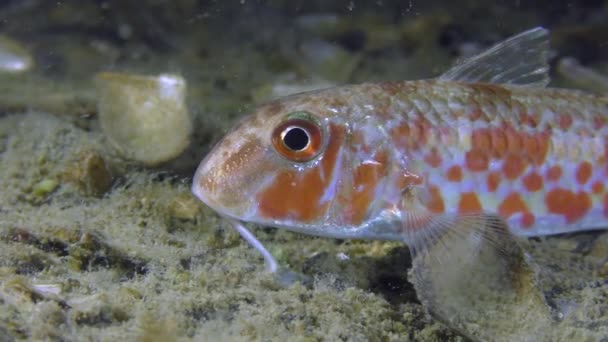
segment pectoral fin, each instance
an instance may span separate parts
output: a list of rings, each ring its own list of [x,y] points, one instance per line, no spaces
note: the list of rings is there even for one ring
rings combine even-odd
[[[538,286],[537,275],[529,257],[520,246],[515,237],[510,234],[507,226],[498,218],[480,213],[462,216],[454,215],[440,215],[429,219],[426,227],[418,227],[417,231],[410,233],[413,266],[409,276],[410,282],[414,284],[418,298],[430,313],[448,325],[474,340],[527,340],[531,336],[543,340],[549,336],[550,328],[553,323],[551,312]]]

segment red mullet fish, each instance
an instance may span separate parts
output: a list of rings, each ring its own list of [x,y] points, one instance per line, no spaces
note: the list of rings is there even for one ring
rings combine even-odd
[[[398,240],[408,244],[413,253],[423,251],[445,233],[483,232],[500,224],[506,226],[513,235],[536,236],[608,228],[608,98],[573,90],[548,88],[548,30],[535,28],[512,37],[452,68],[437,79],[350,85],[292,95],[261,106],[232,129],[201,163],[194,177],[192,191],[203,202],[231,221],[244,237],[263,253],[271,271],[277,270],[275,260],[240,222],[250,222],[315,235],[340,238]]]

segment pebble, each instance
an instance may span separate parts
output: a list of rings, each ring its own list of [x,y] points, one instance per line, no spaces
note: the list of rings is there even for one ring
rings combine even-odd
[[[591,247],[589,254],[594,257],[608,260],[608,233],[604,233],[596,239],[594,241],[592,246]]]
[[[192,127],[191,117],[188,110],[185,99],[186,91],[186,82],[181,76],[169,74],[163,74],[156,76],[148,76],[123,73],[104,72],[96,75],[95,80],[98,99],[98,110],[102,131],[113,146],[126,158],[140,162],[147,166],[155,166],[173,159],[181,154],[189,144]]]
[[[112,182],[112,176],[103,157],[97,151],[84,151],[78,155],[77,160],[64,172],[64,179],[75,184],[85,195],[96,196],[101,196],[110,189]]]
[[[52,192],[58,187],[59,183],[57,180],[51,178],[47,178],[40,181],[36,184],[34,186],[32,190],[32,192],[35,196],[40,197],[44,197]]]

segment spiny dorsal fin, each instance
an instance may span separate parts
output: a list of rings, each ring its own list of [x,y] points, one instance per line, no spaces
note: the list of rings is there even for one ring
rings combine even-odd
[[[549,31],[541,27],[537,27],[511,37],[479,54],[453,67],[438,78],[442,81],[454,81],[472,83],[488,83],[517,85],[535,87],[545,87],[550,81],[548,73],[549,67],[547,59],[549,44]]]

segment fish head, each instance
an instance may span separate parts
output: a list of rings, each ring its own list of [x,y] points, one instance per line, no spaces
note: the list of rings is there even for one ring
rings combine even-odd
[[[348,223],[348,213],[343,204],[356,202],[352,171],[358,167],[352,163],[352,131],[347,112],[354,109],[336,91],[326,90],[291,96],[260,107],[233,127],[202,161],[194,175],[192,191],[198,198],[221,215],[241,221],[261,224],[319,235],[340,235],[334,231],[322,232]],[[338,199],[344,203],[337,203]]]

